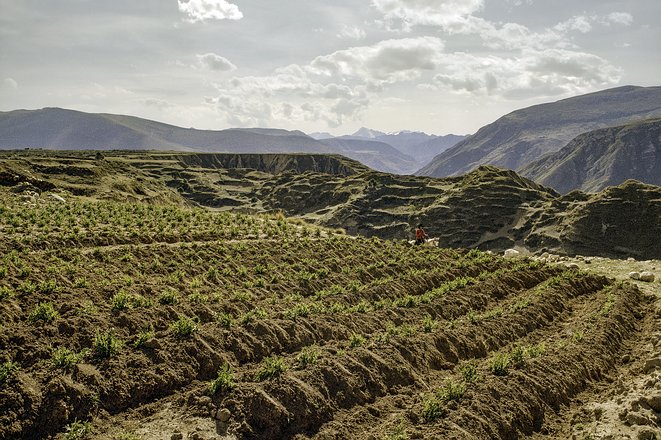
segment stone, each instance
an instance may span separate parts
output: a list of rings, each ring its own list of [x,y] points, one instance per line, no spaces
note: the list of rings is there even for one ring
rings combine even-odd
[[[143,347],[154,350],[161,349],[162,347],[161,343],[156,338],[152,338],[144,342]]]
[[[216,412],[215,418],[220,421],[223,422],[228,422],[231,417],[231,412],[226,408],[222,408]]]
[[[176,432],[171,435],[170,440],[183,440],[183,434],[180,432]]]
[[[639,276],[640,281],[649,282],[653,282],[655,279],[655,275],[652,273],[648,271],[643,271],[645,272],[641,272]]]
[[[565,266],[566,267],[569,269],[578,269],[579,267],[579,265],[575,263],[566,263]]]
[[[656,395],[649,396],[645,398],[646,403],[657,413],[661,413],[661,394],[654,394]]]
[[[516,257],[520,255],[520,252],[514,249],[508,249],[504,251],[504,256],[505,258],[509,258]]]
[[[52,194],[48,194],[49,197],[59,202],[64,203],[65,201],[65,199],[59,195],[50,193]]]
[[[644,368],[645,372],[649,373],[657,368],[661,368],[661,358],[657,357],[657,358],[650,359],[646,361]]]
[[[640,278],[640,273],[635,271],[633,271],[629,273],[628,276],[630,279],[639,280]]]

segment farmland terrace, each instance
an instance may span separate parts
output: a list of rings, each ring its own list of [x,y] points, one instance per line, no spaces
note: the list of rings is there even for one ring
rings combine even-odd
[[[0,196],[0,438],[201,439],[382,439],[437,438],[458,439],[567,438],[622,426],[635,438],[654,438],[659,427],[660,308],[657,282],[643,287],[589,270],[604,258],[582,266],[548,263],[530,258],[507,259],[475,249],[411,246],[405,241],[347,235],[343,230],[312,224],[278,210],[259,214],[204,207],[168,184],[174,174],[206,175],[208,180],[194,184],[218,185],[219,180],[231,178],[239,200],[244,176],[273,185],[271,174],[255,169],[216,169],[214,179],[192,166],[171,171],[173,159],[146,174],[130,171],[149,169],[143,157],[90,158],[87,164],[44,153],[32,161],[18,153],[5,166]],[[605,428],[592,403],[625,393],[613,423]],[[413,179],[394,182],[389,175],[369,174],[377,191],[383,184],[398,188],[400,198],[411,191]],[[310,185],[320,177],[352,179],[336,174],[307,173]],[[450,184],[461,180],[442,180],[437,191],[450,191]],[[542,191],[523,180],[518,184],[529,192]],[[482,176],[467,177],[482,185]],[[48,174],[52,167],[71,167]]]
[[[0,152],[0,184],[17,194],[56,194],[68,199],[129,201],[152,204],[201,207],[214,211],[227,211],[254,214],[279,212],[322,227],[344,229],[348,234],[389,239],[411,239],[413,225],[422,222],[431,236],[438,237],[443,247],[501,251],[513,247],[526,252],[551,252],[568,255],[596,255],[613,258],[661,259],[661,188],[631,180],[597,193],[572,192],[562,196],[511,171],[485,166],[463,176],[440,179],[427,177],[391,175],[370,170],[357,162],[338,156],[299,154],[238,154],[161,152],[20,150]]]

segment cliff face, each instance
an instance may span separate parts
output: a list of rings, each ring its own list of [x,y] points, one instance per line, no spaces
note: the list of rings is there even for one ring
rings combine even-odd
[[[629,178],[656,185],[661,185],[661,119],[651,119],[621,126],[597,130],[578,136],[557,153],[549,154],[521,169],[522,174],[545,185],[550,186],[563,194],[575,189],[592,192],[600,191],[608,186],[618,185]]]
[[[421,175],[441,177],[462,174],[470,171],[480,165],[489,164],[511,169],[518,170],[546,154],[558,151],[576,136],[596,129],[626,124],[638,120],[661,116],[661,87],[637,87],[627,86],[535,106],[515,111],[482,128],[476,133],[434,158],[432,162],[416,173]]]

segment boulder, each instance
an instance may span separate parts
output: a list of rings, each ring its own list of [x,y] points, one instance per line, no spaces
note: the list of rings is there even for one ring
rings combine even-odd
[[[629,273],[628,276],[630,279],[639,280],[640,278],[640,273],[635,271],[633,271]]]
[[[514,249],[508,249],[504,251],[504,257],[509,258],[516,257],[520,255],[520,252]]]
[[[653,282],[655,279],[655,275],[652,273],[648,271],[643,271],[645,272],[641,272],[639,277],[640,281],[649,282]]]

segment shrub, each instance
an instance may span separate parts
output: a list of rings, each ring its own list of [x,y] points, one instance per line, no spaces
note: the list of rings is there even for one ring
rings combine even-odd
[[[58,292],[62,289],[61,288],[57,283],[57,282],[53,280],[48,280],[50,281],[43,281],[38,284],[36,288],[37,291],[43,294],[50,294]]]
[[[434,330],[437,325],[437,322],[429,315],[428,315],[424,318],[422,327],[424,332],[429,333],[430,333]]]
[[[466,386],[465,382],[461,381],[455,381],[450,379],[446,381],[441,389],[437,393],[437,397],[441,402],[446,403],[450,401],[456,401],[460,400],[463,396],[466,390]]]
[[[287,367],[283,358],[276,356],[271,356],[273,357],[268,357],[263,360],[260,368],[257,372],[255,377],[257,381],[264,381],[264,380],[276,378],[283,374],[287,369]]]
[[[222,312],[218,312],[215,316],[216,321],[222,326],[226,328],[230,328],[233,324],[234,322],[234,318],[231,314]]]
[[[316,363],[318,356],[318,351],[313,347],[309,346],[303,348],[296,358],[297,363],[300,368],[304,368],[309,365]]]
[[[59,347],[53,351],[51,360],[53,367],[68,370],[75,365],[84,359],[87,354],[87,351],[76,352],[69,349],[65,347]]]
[[[546,350],[545,344],[544,343],[540,343],[540,344],[530,346],[525,348],[525,353],[528,358],[535,358],[540,356],[544,354]]]
[[[393,431],[385,436],[383,440],[407,440],[410,438],[406,430],[405,425],[404,419],[402,418],[397,426],[393,430]]]
[[[349,346],[353,348],[363,346],[366,340],[364,336],[354,333],[350,336],[349,341]]]
[[[0,286],[0,300],[14,296],[15,293],[14,292],[11,288],[4,286]]]
[[[178,297],[177,293],[173,290],[168,290],[161,293],[158,300],[160,304],[167,305],[173,305],[177,303],[178,301]]]
[[[142,331],[137,334],[135,339],[133,343],[131,345],[135,348],[139,348],[143,346],[145,342],[155,337],[155,332],[153,328],[154,327],[152,327],[147,330]]]
[[[48,302],[40,302],[34,310],[29,314],[28,319],[31,322],[41,321],[50,322],[56,319],[60,315],[53,307],[52,303]]]
[[[510,357],[506,354],[499,353],[494,356],[489,362],[489,368],[494,375],[499,376],[504,376],[508,375],[509,371],[510,363]]]
[[[517,368],[522,366],[525,362],[525,350],[522,346],[517,346],[512,349],[510,353],[510,359],[512,364]]]
[[[311,310],[309,305],[305,304],[298,304],[292,308],[285,311],[284,316],[287,319],[294,320],[298,317],[305,317],[311,315]]]
[[[443,415],[443,407],[442,403],[435,398],[435,396],[427,396],[423,401],[423,407],[421,415],[423,422],[430,422],[435,420],[439,418]]]
[[[29,295],[35,292],[37,288],[37,286],[33,283],[31,281],[27,280],[22,283],[17,289],[21,294],[25,295]]]
[[[97,357],[102,358],[108,358],[117,354],[123,345],[122,341],[115,336],[113,328],[102,334],[97,328],[93,343],[93,350]]]
[[[230,391],[235,388],[234,376],[232,372],[229,364],[224,364],[218,371],[217,378],[212,381],[210,385],[210,391],[213,396],[219,392],[226,392]]]
[[[127,292],[120,288],[119,292],[115,293],[111,299],[112,311],[120,311],[129,309],[131,306],[131,296]]]
[[[0,385],[4,384],[5,382],[9,380],[19,368],[18,364],[11,361],[6,361],[0,365]]]
[[[198,330],[197,325],[195,321],[189,318],[184,316],[180,316],[178,320],[173,323],[170,327],[175,334],[180,337],[186,337],[191,335]]]
[[[467,383],[473,383],[479,379],[479,374],[477,370],[476,361],[472,360],[465,363],[461,366],[459,370],[462,376],[463,380]]]
[[[90,422],[84,421],[80,421],[76,420],[70,424],[66,427],[65,440],[77,440],[84,439],[93,432],[93,428]]]

